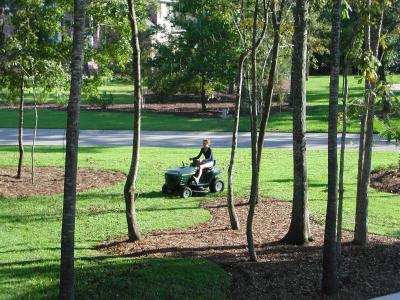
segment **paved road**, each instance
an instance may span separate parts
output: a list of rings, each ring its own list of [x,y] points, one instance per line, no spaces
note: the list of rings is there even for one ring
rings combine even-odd
[[[231,147],[231,133],[227,132],[182,132],[160,131],[142,131],[142,146],[167,147],[200,147],[202,138],[206,137],[211,138],[213,147]],[[132,143],[132,131],[120,130],[81,130],[80,135],[80,146],[130,146]],[[65,145],[65,134],[64,130],[56,129],[39,129],[36,145]],[[266,133],[265,146],[269,148],[282,149],[292,149],[292,133]],[[307,135],[307,149],[327,149],[327,134],[321,133],[311,133]],[[18,145],[18,130],[0,128],[0,145]],[[400,146],[398,146],[393,143],[388,143],[376,135],[374,147],[377,150],[387,150],[391,151],[400,150]],[[357,149],[359,141],[358,135],[354,134],[348,134],[346,149]],[[250,147],[250,133],[239,133],[238,146],[242,148]],[[28,144],[32,142],[32,130],[25,129],[24,134],[25,143]],[[340,144],[340,137],[338,141]]]

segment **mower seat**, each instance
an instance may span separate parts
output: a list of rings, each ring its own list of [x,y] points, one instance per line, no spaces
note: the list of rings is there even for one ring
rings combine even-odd
[[[216,164],[216,160],[213,161],[213,166],[205,168],[204,171],[204,173],[208,173],[212,171],[212,170],[215,166]]]

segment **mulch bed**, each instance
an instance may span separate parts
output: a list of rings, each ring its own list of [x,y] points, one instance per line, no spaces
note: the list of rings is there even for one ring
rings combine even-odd
[[[311,224],[315,241],[306,246],[285,245],[278,242],[286,233],[290,222],[291,203],[274,200],[264,200],[258,204],[254,221],[254,237],[258,258],[258,262],[249,262],[248,257],[245,229],[248,208],[243,199],[237,206],[237,211],[242,227],[239,231],[234,231],[229,228],[229,218],[225,201],[208,203],[203,206],[212,213],[212,220],[205,224],[198,225],[188,229],[165,230],[146,234],[141,242],[127,243],[126,236],[106,241],[99,245],[98,249],[113,255],[137,257],[189,257],[209,259],[221,265],[231,275],[231,299],[326,299],[320,292],[322,272],[322,251],[324,227],[314,222]],[[371,235],[369,246],[362,247],[351,244],[352,234],[344,231],[343,259],[341,264],[340,291],[336,299],[366,299],[400,290],[400,239]]]
[[[202,112],[202,107],[200,102],[186,102],[150,102],[145,104],[144,109],[145,112],[151,112],[163,114],[171,114],[179,116],[214,118],[222,118],[222,109],[228,109],[228,117],[232,118],[235,111],[235,103],[232,101],[207,102],[207,112]],[[90,111],[123,112],[132,113],[133,109],[133,105],[129,104],[116,104],[111,106],[104,110],[98,107],[81,104],[81,110]],[[272,102],[271,113],[289,111],[292,109],[287,104],[279,105],[279,103]],[[38,109],[49,109],[59,111],[65,111],[67,107],[62,107],[52,104],[44,104],[42,105],[38,105]],[[19,108],[16,106],[0,105],[0,109]],[[26,105],[24,109],[33,109],[33,105]]]
[[[0,197],[8,198],[59,194],[63,193],[64,183],[64,168],[44,167],[37,167],[35,170],[35,179],[33,185],[31,181],[31,171],[29,168],[25,168],[21,179],[17,179],[16,177],[17,168],[0,168]],[[77,191],[80,192],[95,188],[112,186],[127,179],[124,174],[108,170],[102,169],[83,168],[78,169],[77,184]]]
[[[371,175],[371,187],[381,191],[392,193],[400,194],[400,169],[388,169],[373,173]]]

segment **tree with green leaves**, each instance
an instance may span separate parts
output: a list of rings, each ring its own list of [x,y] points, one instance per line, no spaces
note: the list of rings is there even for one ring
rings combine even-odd
[[[379,63],[378,57],[379,43],[381,34],[384,11],[384,0],[375,1],[369,0],[365,10],[366,16],[364,19],[364,42],[365,52],[362,63],[360,63],[360,68],[365,79],[365,99],[361,119],[359,155],[356,207],[354,242],[361,245],[366,245],[368,242],[368,224],[367,220],[368,212],[368,190],[370,177],[372,153],[373,135],[373,126],[375,115],[376,97],[377,79],[378,81],[377,70]]]
[[[74,299],[74,244],[75,222],[76,198],[76,184],[77,174],[78,152],[79,128],[80,102],[82,81],[83,65],[83,54],[85,30],[85,16],[86,0],[74,0],[74,18],[73,45],[71,57],[71,80],[69,101],[67,111],[66,152],[65,163],[64,186],[64,193],[63,212],[61,238],[61,259],[60,276],[59,299]]]
[[[207,91],[224,89],[227,84],[234,82],[236,65],[235,61],[239,53],[239,38],[232,23],[235,16],[232,12],[237,10],[239,1],[215,0],[197,1],[189,0],[180,0],[173,4],[174,16],[170,17],[174,27],[179,29],[179,34],[170,35],[167,43],[156,45],[156,54],[150,65],[154,72],[153,79],[149,82],[152,90],[161,95],[172,94],[179,91],[193,92],[200,93],[201,97],[202,110],[206,111]]]
[[[23,169],[23,158],[24,154],[23,135],[24,108],[25,92],[28,87],[32,88],[35,96],[40,87],[42,93],[47,93],[64,85],[63,81],[66,77],[67,67],[68,48],[70,44],[67,38],[64,42],[56,42],[55,37],[62,29],[60,24],[64,16],[66,6],[62,1],[54,0],[42,5],[42,1],[38,0],[16,0],[10,8],[12,12],[9,22],[15,27],[12,35],[6,38],[1,49],[0,69],[2,70],[0,74],[0,81],[6,88],[10,97],[14,102],[14,97],[18,97],[20,105],[19,128],[19,161],[17,174],[17,178],[21,178]]]

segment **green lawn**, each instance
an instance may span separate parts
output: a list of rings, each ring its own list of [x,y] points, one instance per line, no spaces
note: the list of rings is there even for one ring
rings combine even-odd
[[[126,233],[122,184],[113,187],[88,191],[78,194],[76,234],[76,249],[77,299],[115,298],[115,292],[122,298],[145,299],[225,299],[229,285],[228,275],[218,266],[208,261],[181,259],[138,259],[126,257],[109,257],[92,248],[102,240]],[[0,199],[0,299],[28,299],[55,298],[57,294],[59,265],[60,230],[62,209],[62,195],[43,197],[33,197],[17,199]],[[181,159],[195,154],[199,149],[144,148],[142,152],[138,186],[139,197],[137,203],[139,224],[143,232],[170,228],[187,227],[210,220],[210,213],[198,207],[201,202],[225,196],[225,194],[191,198],[184,200],[177,197],[164,197],[160,194],[164,170],[181,164]],[[267,150],[263,158],[260,192],[262,196],[270,196],[290,201],[292,193],[292,152],[284,150]],[[370,232],[400,237],[400,196],[375,191],[370,189],[369,228]],[[314,219],[323,222],[326,203],[326,184],[327,180],[326,151],[308,151],[309,171],[309,193],[311,213]],[[79,150],[79,167],[98,167],[127,172],[130,160],[130,148],[116,148],[86,147]],[[348,151],[346,156],[347,162],[345,182],[344,227],[352,230],[355,203],[357,151]],[[235,180],[235,193],[241,197],[248,197],[250,186],[250,149],[239,149]],[[64,151],[59,147],[37,147],[36,161],[38,165],[63,167]],[[0,166],[16,166],[18,157],[16,147],[0,147]],[[398,154],[392,152],[374,152],[373,167],[397,163]],[[230,154],[230,149],[214,149],[216,158],[225,178]]]
[[[232,119],[206,119],[191,117],[179,117],[172,115],[149,113],[143,113],[143,130],[167,130],[196,131],[231,131],[233,122]],[[311,76],[307,84],[307,132],[327,132],[327,125],[329,86],[329,76]],[[82,111],[81,116],[81,129],[114,129],[118,130],[127,129],[132,129],[132,114],[119,112],[96,112]],[[39,128],[65,128],[66,120],[66,112],[45,109],[39,111]],[[100,89],[114,94],[115,103],[130,103],[132,100],[131,94],[132,86],[125,83],[118,82],[114,82]],[[272,113],[270,120],[268,130],[273,131],[290,132],[292,129],[292,118],[290,112]],[[15,109],[2,109],[0,112],[0,128],[14,128],[18,126],[18,111]],[[358,84],[356,77],[350,77],[351,96],[362,97],[363,89],[363,84]],[[34,124],[34,115],[31,110],[27,110],[25,117],[25,128],[32,128]],[[250,131],[249,117],[245,116],[241,119],[240,131]],[[351,120],[348,127],[349,132],[358,132],[358,120]],[[390,79],[391,82],[400,82],[400,75],[393,75]],[[377,122],[374,129],[379,132],[382,126]],[[393,121],[400,125],[400,118],[395,118]],[[54,102],[51,97],[49,102]]]

